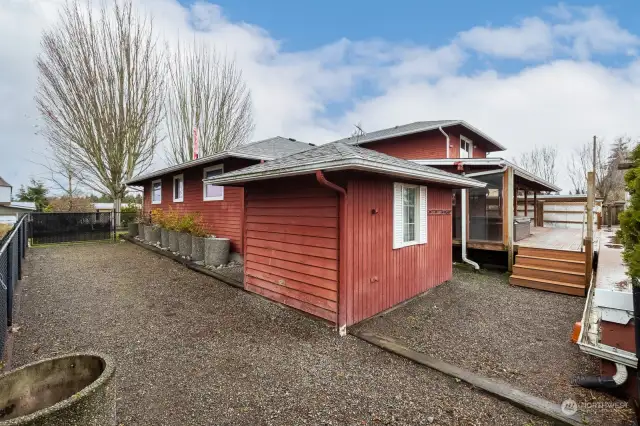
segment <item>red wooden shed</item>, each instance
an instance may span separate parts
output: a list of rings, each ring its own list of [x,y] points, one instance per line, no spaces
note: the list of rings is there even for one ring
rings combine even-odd
[[[417,295],[451,278],[452,270],[452,221],[451,216],[452,190],[456,188],[482,188],[484,183],[367,149],[336,142],[204,180],[209,184],[244,187],[244,219],[245,289],[337,324],[341,333],[345,333],[347,327]]]

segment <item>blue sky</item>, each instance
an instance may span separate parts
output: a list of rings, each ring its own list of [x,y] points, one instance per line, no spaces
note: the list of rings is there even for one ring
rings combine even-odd
[[[356,0],[292,1],[238,1],[132,0],[140,13],[154,18],[155,32],[162,44],[173,50],[179,41],[203,43],[235,59],[252,93],[255,128],[253,141],[279,135],[320,144],[349,135],[357,122],[366,132],[421,120],[462,119],[490,135],[509,149],[497,154],[510,160],[540,144],[558,147],[558,184],[568,192],[572,184],[564,171],[575,149],[596,135],[611,143],[619,135],[640,136],[640,0],[627,0],[554,2],[539,0],[505,1],[406,1],[384,2]],[[0,175],[16,187],[33,177],[43,179],[46,175],[33,161],[46,147],[46,141],[35,130],[39,122],[34,100],[38,75],[34,65],[39,50],[41,30],[56,23],[60,0],[6,0],[0,3],[0,39],[13,41],[0,44],[0,97],[11,100],[0,105],[0,143],[4,155],[0,159]],[[154,167],[163,167],[162,149],[157,153]]]
[[[373,38],[383,38],[390,41],[435,45],[445,44],[458,33],[477,25],[489,24],[496,27],[511,24],[522,18],[543,14],[546,9],[558,6],[559,2],[544,0],[490,0],[406,1],[326,0],[318,1],[274,0],[269,1],[253,0],[221,0],[214,2],[222,7],[227,17],[234,21],[242,21],[257,25],[267,30],[275,38],[283,41],[285,50],[304,50],[314,48],[344,37],[354,40]],[[581,1],[563,1],[565,5],[582,7],[597,6],[618,20],[623,27],[633,30],[640,26],[640,2],[633,0],[611,0],[603,1],[585,0]],[[191,4],[195,2],[182,0],[182,4]]]

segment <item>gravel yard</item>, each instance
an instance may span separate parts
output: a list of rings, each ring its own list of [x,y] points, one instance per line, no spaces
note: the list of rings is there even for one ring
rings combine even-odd
[[[97,350],[113,355],[117,362],[119,425],[316,425],[409,424],[522,425],[547,424],[535,417],[440,373],[420,367],[402,358],[389,354],[351,336],[342,338],[324,323],[194,272],[172,261],[129,243],[91,244],[30,249],[28,256],[15,325],[21,327],[15,336],[12,365],[16,366],[54,354],[84,350]],[[427,328],[416,319],[414,331],[438,329],[434,317]],[[455,321],[474,322],[473,315],[469,312]],[[506,324],[518,331],[526,327],[526,322]],[[446,304],[438,308],[438,316],[447,310]],[[483,325],[476,324],[473,328],[482,330]]]
[[[435,288],[424,295],[384,315],[364,323],[357,328],[398,339],[413,349],[431,355],[479,374],[500,379],[531,394],[559,403],[568,398],[589,406],[582,407],[594,424],[630,424],[632,414],[625,402],[602,393],[570,385],[575,376],[598,374],[598,363],[596,358],[585,355],[570,340],[572,324],[581,319],[585,299],[508,285],[508,275],[484,271],[479,274],[462,268],[454,268],[454,276],[451,281]]]

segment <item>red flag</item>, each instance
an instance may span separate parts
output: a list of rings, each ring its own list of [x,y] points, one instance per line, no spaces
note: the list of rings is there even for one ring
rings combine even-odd
[[[198,159],[198,150],[199,152],[198,138],[197,127],[194,126],[193,131],[193,160]]]

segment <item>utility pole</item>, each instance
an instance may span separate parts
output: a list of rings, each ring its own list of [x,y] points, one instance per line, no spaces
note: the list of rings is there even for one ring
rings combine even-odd
[[[587,172],[587,212],[586,225],[587,229],[585,241],[584,240],[586,258],[585,261],[585,277],[586,281],[585,283],[587,291],[591,281],[593,253],[593,213],[595,194],[595,172]]]
[[[596,169],[596,150],[597,142],[597,138],[594,134],[593,139],[593,167],[592,169],[595,175]]]

